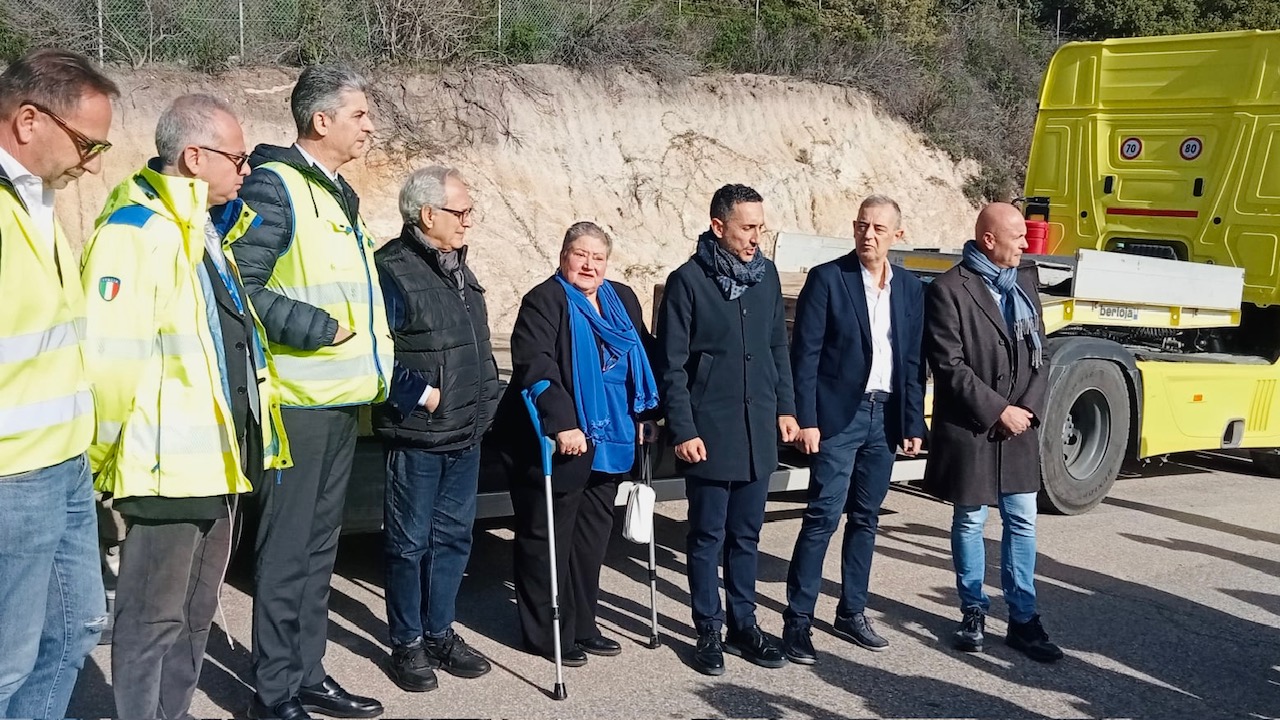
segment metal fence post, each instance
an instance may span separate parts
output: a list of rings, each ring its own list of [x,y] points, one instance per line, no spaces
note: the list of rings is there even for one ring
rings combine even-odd
[[[498,0],[497,5],[497,48],[499,52],[502,52],[503,46],[502,21],[502,0]]]
[[[755,20],[758,24],[759,21],[760,9],[760,0],[755,0]]]
[[[97,0],[97,23],[98,57],[100,66],[104,64],[104,28],[103,30],[104,19],[103,0]]]
[[[244,0],[239,0],[238,7],[239,39],[239,60],[241,64],[246,64],[244,32],[245,24]]]

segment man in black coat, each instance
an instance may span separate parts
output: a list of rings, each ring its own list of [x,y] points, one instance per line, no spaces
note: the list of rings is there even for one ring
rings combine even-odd
[[[897,446],[912,457],[920,450],[926,429],[924,418],[924,366],[921,355],[924,308],[923,283],[908,271],[890,267],[888,250],[903,234],[899,205],[887,196],[873,195],[862,201],[855,223],[856,251],[812,269],[798,298],[791,350],[800,432],[800,450],[813,455],[806,508],[788,572],[783,649],[790,661],[809,665],[817,661],[810,635],[826,552],[843,513],[847,518],[841,554],[841,592],[833,627],[836,634],[872,651],[886,650],[888,642],[875,631],[865,612],[880,506],[888,492]]]
[[[757,549],[771,474],[777,468],[779,432],[784,443],[795,440],[798,433],[780,282],[775,266],[758,251],[764,225],[763,199],[754,189],[741,185],[725,185],[712,196],[710,229],[698,238],[696,254],[668,277],[657,322],[661,392],[667,411],[667,425],[686,484],[689,524],[687,547],[692,614],[698,638],[694,660],[698,670],[714,676],[724,673],[723,652],[727,651],[764,667],[781,667],[787,662],[777,644],[760,630],[755,613]],[[723,553],[727,614],[720,601],[717,572]],[[728,632],[722,643],[721,631],[727,620]]]
[[[455,602],[469,558],[477,499],[481,441],[489,427],[498,401],[499,381],[491,344],[483,289],[466,263],[466,231],[471,227],[472,197],[460,174],[454,169],[434,165],[411,173],[400,191],[399,206],[405,224],[402,234],[377,251],[375,257],[395,346],[395,370],[388,402],[374,409],[374,432],[383,440],[387,461],[384,525],[387,617],[392,645],[390,676],[404,691],[421,692],[437,687],[434,665],[457,677],[474,678],[489,672],[491,664],[454,632]]]
[[[930,451],[924,482],[927,492],[954,504],[951,534],[953,559],[963,619],[953,638],[958,650],[979,653],[984,645],[985,617],[991,604],[983,588],[985,569],[983,530],[989,505],[998,504],[1004,527],[1001,545],[1001,584],[1010,615],[1006,644],[1043,663],[1062,658],[1061,650],[1050,642],[1037,612],[1034,582],[1036,501],[1040,486],[1039,433],[1047,397],[1047,369],[1044,356],[1045,336],[1035,267],[1019,267],[1026,246],[1026,223],[1015,206],[998,202],[983,209],[976,222],[975,239],[965,245],[963,261],[933,281],[926,297],[926,356],[935,378]]]

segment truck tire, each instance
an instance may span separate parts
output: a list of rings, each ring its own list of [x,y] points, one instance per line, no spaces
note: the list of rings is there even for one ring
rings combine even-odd
[[[1040,430],[1041,468],[1043,485],[1039,503],[1043,510],[1066,515],[1082,514],[1097,506],[1105,497],[1114,483],[1124,459],[1130,431],[1130,394],[1120,367],[1109,361],[1089,359],[1075,362],[1068,366],[1050,389],[1045,417]]]

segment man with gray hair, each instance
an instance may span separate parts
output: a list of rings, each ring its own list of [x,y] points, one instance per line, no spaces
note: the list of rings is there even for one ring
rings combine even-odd
[[[265,329],[282,392],[283,416],[292,438],[293,468],[260,487],[253,627],[253,673],[256,690],[249,717],[302,718],[310,711],[338,717],[369,718],[384,711],[378,700],[348,694],[322,667],[328,632],[328,599],[348,482],[354,457],[359,407],[386,399],[394,355],[373,257],[375,242],[359,214],[359,198],[337,170],[365,153],[373,134],[364,79],[348,68],[316,65],[303,70],[291,94],[291,106],[299,137],[292,147],[258,146],[249,160],[253,169],[240,194],[262,219],[232,249]]]
[[[112,191],[83,255],[82,278],[87,294],[87,342],[95,358],[89,367],[97,398],[98,432],[90,453],[98,490],[108,494],[127,525],[117,580],[112,675],[117,717],[184,718],[189,712],[231,548],[237,498],[257,485],[267,467],[278,467],[286,453],[271,379],[253,314],[235,265],[223,249],[254,223],[254,214],[235,198],[249,167],[242,127],[225,102],[208,95],[188,95],[175,99],[159,118],[155,135],[158,156]]]
[[[921,357],[924,301],[923,284],[907,270],[894,271],[888,260],[889,249],[903,236],[900,207],[892,198],[873,194],[862,201],[854,223],[855,247],[852,253],[811,269],[798,299],[791,348],[800,449],[813,456],[807,502],[787,576],[787,606],[784,612],[783,652],[793,663],[814,664],[817,659],[810,636],[826,551],[843,513],[847,518],[841,552],[841,592],[833,623],[835,635],[872,651],[886,650],[888,642],[875,631],[865,612],[879,510],[888,490],[897,446],[909,457],[920,452],[925,431],[923,403],[925,372]]]
[[[493,419],[499,391],[483,289],[466,263],[466,234],[472,224],[473,202],[466,183],[455,169],[432,165],[412,172],[400,192],[399,204],[404,224],[403,233],[376,252],[376,261],[395,344],[395,372],[388,403],[375,408],[374,429],[384,442],[387,469],[384,520],[387,617],[392,648],[390,675],[407,692],[425,692],[438,686],[433,666],[462,678],[476,678],[490,671],[490,664],[453,630],[456,597],[469,559],[476,508],[481,442]]]

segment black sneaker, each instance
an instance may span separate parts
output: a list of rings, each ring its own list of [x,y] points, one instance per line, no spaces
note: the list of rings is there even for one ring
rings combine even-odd
[[[1045,663],[1052,663],[1063,658],[1063,652],[1058,646],[1051,642],[1040,621],[1039,615],[1034,615],[1029,621],[1022,623],[1009,622],[1006,644],[1012,648],[1021,651],[1034,661]]]
[[[480,653],[469,646],[460,636],[450,629],[443,639],[426,638],[424,647],[428,657],[436,663],[439,668],[452,675],[464,678],[477,678],[491,671],[491,665]]]
[[[788,625],[784,627],[782,638],[782,647],[783,653],[790,661],[804,665],[812,665],[816,663],[816,652],[811,640],[812,630],[808,624],[802,625]]]
[[[965,652],[975,653],[983,651],[984,645],[985,614],[979,607],[965,608],[961,623],[953,635],[953,643],[956,649]]]
[[[787,665],[788,661],[776,643],[764,633],[758,625],[754,625],[746,630],[738,633],[730,633],[725,637],[724,650],[733,655],[741,657],[759,666],[769,668],[779,668]]]
[[[437,665],[427,656],[422,639],[418,639],[411,643],[394,647],[391,654],[390,677],[400,688],[408,692],[425,692],[438,688],[438,679],[432,668]]]
[[[833,630],[836,635],[852,642],[866,649],[877,652],[887,650],[889,642],[875,632],[869,620],[864,613],[858,613],[849,618],[837,617],[833,625]]]
[[[693,661],[695,668],[706,675],[717,676],[721,675],[725,672],[724,657],[724,649],[719,631],[714,631],[699,635],[696,646]]]

